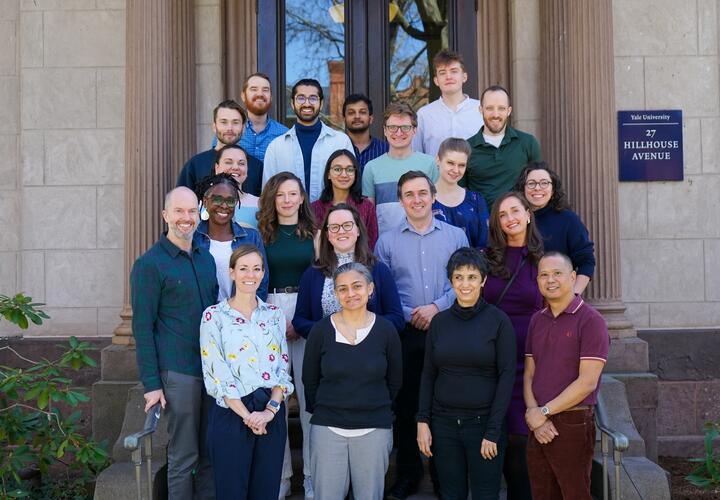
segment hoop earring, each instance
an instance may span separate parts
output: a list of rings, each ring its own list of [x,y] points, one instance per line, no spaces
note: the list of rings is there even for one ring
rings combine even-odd
[[[201,220],[205,221],[209,220],[209,213],[204,206],[201,210],[201,212],[200,216]]]

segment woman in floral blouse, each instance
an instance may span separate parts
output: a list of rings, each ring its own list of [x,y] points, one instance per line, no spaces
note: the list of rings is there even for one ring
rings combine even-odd
[[[231,254],[229,271],[236,288],[235,295],[205,310],[200,329],[200,343],[204,381],[207,392],[217,403],[210,408],[208,419],[207,443],[214,474],[216,499],[261,498],[278,498],[286,434],[285,408],[284,399],[294,390],[288,371],[287,345],[285,338],[286,323],[282,311],[276,306],[264,302],[255,295],[264,275],[263,257],[254,245],[241,245]]]

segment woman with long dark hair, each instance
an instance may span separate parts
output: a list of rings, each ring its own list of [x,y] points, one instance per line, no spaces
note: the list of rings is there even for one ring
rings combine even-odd
[[[296,333],[291,322],[295,312],[300,279],[304,271],[313,262],[315,254],[313,239],[315,232],[315,222],[303,184],[299,178],[290,172],[280,172],[270,178],[264,187],[259,200],[258,229],[265,245],[270,275],[269,284],[268,302],[279,306],[285,314],[289,356],[294,376],[295,388],[300,408],[300,418],[303,436],[303,461],[305,496],[312,496],[312,482],[310,468],[309,439],[309,415],[305,410],[304,388],[301,380],[302,366],[305,344],[305,339]],[[290,478],[292,474],[292,466],[289,448],[286,444],[285,459],[280,494],[281,498],[290,493]]]
[[[392,323],[400,331],[404,328],[405,322],[396,284],[388,267],[374,256],[368,246],[367,231],[356,209],[344,203],[340,203],[329,208],[320,230],[318,260],[306,270],[301,278],[293,325],[299,335],[306,337],[317,322],[339,310],[341,305],[336,297],[332,275],[340,265],[351,262],[358,262],[371,270],[375,289],[368,302],[368,310],[384,317]]]
[[[524,351],[530,317],[542,307],[543,301],[537,285],[537,265],[543,253],[542,241],[536,229],[532,212],[528,203],[520,193],[509,192],[499,197],[493,205],[490,217],[488,246],[486,253],[489,265],[489,274],[483,294],[486,301],[502,310],[510,319],[515,333],[516,349],[516,371],[512,397],[506,418],[508,434],[508,445],[504,462],[504,472],[508,488],[508,499],[531,499],[525,454],[528,430],[524,417],[525,407],[523,395]]]
[[[569,256],[577,275],[574,290],[576,294],[582,294],[594,274],[595,264],[594,245],[590,238],[586,227],[578,215],[570,207],[560,176],[545,162],[531,162],[521,172],[514,187],[516,191],[524,193],[533,211],[538,229],[543,239],[545,251],[556,251]]]

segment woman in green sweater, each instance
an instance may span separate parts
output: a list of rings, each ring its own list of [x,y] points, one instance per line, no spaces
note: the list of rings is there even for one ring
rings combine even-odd
[[[302,367],[305,345],[305,339],[296,334],[291,322],[296,306],[298,286],[301,277],[306,268],[311,265],[315,255],[313,240],[315,232],[315,221],[302,183],[298,177],[289,172],[280,172],[270,178],[264,187],[259,200],[258,228],[265,246],[270,277],[267,302],[276,305],[282,309],[285,314],[287,327],[286,334],[291,367],[300,409],[300,416],[303,438],[303,464],[305,497],[312,497],[313,493],[310,469],[309,436],[309,421],[310,417],[305,408],[304,388],[301,381]],[[279,498],[289,495],[292,470],[289,447],[286,442],[285,457]]]

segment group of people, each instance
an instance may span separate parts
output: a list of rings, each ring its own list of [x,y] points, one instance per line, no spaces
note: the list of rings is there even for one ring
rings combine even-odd
[[[610,340],[602,317],[581,298],[595,268],[594,249],[585,226],[568,205],[560,177],[542,160],[536,138],[509,126],[510,95],[502,86],[489,86],[477,101],[462,93],[467,76],[460,54],[442,49],[433,62],[434,80],[442,96],[416,112],[405,102],[390,103],[382,114],[385,141],[370,136],[374,108],[366,95],[350,94],[343,104],[346,134],[322,123],[323,89],[315,79],[300,79],[292,89],[290,102],[297,122],[289,129],[267,116],[272,104],[271,81],[259,72],[246,78],[239,103],[226,99],[213,110],[213,146],[188,160],[161,213],[169,230],[134,264],[130,278],[134,333],[147,410],[160,403],[168,420],[168,487],[170,498],[281,499],[290,494],[293,469],[287,433],[287,397],[297,395],[301,430],[304,498],[342,500],[351,488],[355,499],[404,499],[416,492],[427,465],[435,491],[442,499],[497,498],[504,475],[510,499],[590,498],[590,470],[595,438],[593,411]],[[392,447],[397,448],[395,483],[384,488]]]

